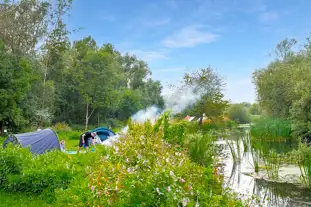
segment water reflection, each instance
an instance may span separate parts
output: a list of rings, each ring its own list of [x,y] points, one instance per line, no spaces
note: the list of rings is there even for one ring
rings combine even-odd
[[[224,177],[224,188],[228,187],[240,195],[241,199],[247,199],[254,195],[258,197],[261,206],[270,207],[285,207],[289,206],[294,207],[300,207],[311,206],[311,192],[310,190],[291,183],[279,183],[262,179],[252,175],[254,174],[254,168],[252,160],[252,154],[249,152],[241,151],[241,157],[239,161],[235,162],[233,160],[230,149],[226,141],[217,141],[216,143],[219,151],[221,167],[219,168],[220,172]],[[286,166],[286,172],[284,175],[290,171],[298,177],[298,171],[292,169],[287,171],[290,167]],[[285,151],[286,151],[295,146],[291,146],[289,147],[284,147]],[[264,173],[260,173],[257,175],[264,177]],[[252,206],[258,206],[257,204]]]

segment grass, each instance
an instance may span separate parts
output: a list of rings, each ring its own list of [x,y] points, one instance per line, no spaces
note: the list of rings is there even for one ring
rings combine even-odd
[[[290,153],[288,153],[291,158],[298,166],[300,170],[301,174],[300,180],[302,184],[306,186],[307,187],[311,188],[311,146],[308,145],[304,143],[299,143],[298,148],[297,150],[294,150]]]
[[[7,206],[14,207],[31,207],[35,206],[46,207],[50,207],[55,206],[54,204],[52,205],[47,204],[44,200],[41,199],[36,196],[25,195],[21,193],[10,193],[2,191],[0,191],[0,198],[1,202],[0,203],[0,207],[9,207]]]
[[[291,122],[288,120],[275,119],[267,118],[263,118],[256,120],[252,125],[250,129],[250,134],[253,138],[258,139],[262,139],[268,141],[288,141],[292,140],[292,135],[291,137],[292,132],[291,127]]]

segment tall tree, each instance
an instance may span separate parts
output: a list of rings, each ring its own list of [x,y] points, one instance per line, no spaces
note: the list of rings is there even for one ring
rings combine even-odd
[[[9,124],[13,126],[21,126],[28,121],[24,119],[22,110],[20,106],[22,103],[31,87],[32,79],[32,67],[31,63],[28,59],[19,57],[8,53],[4,48],[4,46],[0,41],[0,83],[1,87],[0,92],[0,121],[2,132],[3,134],[3,129],[6,124]]]
[[[187,73],[184,76],[182,88],[181,91],[190,88],[193,90],[193,93],[198,94],[197,99],[191,110],[193,114],[200,117],[199,122],[200,126],[202,124],[203,118],[204,113],[211,113],[212,115],[212,110],[208,112],[209,108],[207,106],[211,105],[211,103],[220,104],[219,106],[226,105],[222,100],[223,95],[222,95],[221,91],[224,84],[222,78],[210,67],[203,69],[194,71],[191,74]]]

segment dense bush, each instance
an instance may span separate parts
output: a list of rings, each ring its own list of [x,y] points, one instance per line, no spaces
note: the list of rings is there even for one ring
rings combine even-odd
[[[248,113],[247,108],[242,104],[232,104],[229,108],[227,112],[228,116],[231,120],[236,121],[238,123],[242,124],[249,123],[250,121],[250,117]]]
[[[74,156],[71,156],[58,151],[54,151],[41,155],[34,156],[27,148],[21,148],[10,144],[5,149],[1,148],[0,151],[0,188],[9,192],[20,192],[33,195],[42,195],[47,202],[56,201],[54,189],[66,189],[71,181],[76,180],[81,180],[86,179],[88,171],[86,169],[90,168],[100,157],[100,156],[105,154],[105,148],[98,148],[96,153],[83,154]]]
[[[63,122],[59,122],[57,123],[53,126],[53,128],[54,130],[59,131],[71,131],[71,128],[67,123]]]
[[[74,171],[72,169],[72,165],[67,161],[68,159],[67,155],[59,152],[52,152],[42,155],[34,157],[27,148],[20,148],[16,146],[9,145],[8,147],[0,150],[0,160],[1,164],[0,171],[1,188],[11,192],[20,192],[34,194],[40,194],[43,192],[53,192],[54,189],[59,188],[65,188],[73,176]]]

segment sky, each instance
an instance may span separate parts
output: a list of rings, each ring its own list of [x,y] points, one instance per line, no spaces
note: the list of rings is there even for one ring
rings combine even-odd
[[[252,83],[252,74],[255,70],[267,66],[273,59],[273,52],[278,42],[286,38],[296,38],[302,46],[311,31],[311,11],[311,1],[307,0],[194,0],[85,0],[73,0],[73,7],[68,20],[69,29],[81,29],[80,31],[71,35],[71,40],[77,40],[90,35],[101,45],[107,43],[112,43],[116,49],[122,52],[128,52],[147,62],[152,72],[152,78],[161,82],[166,92],[168,83],[175,83],[181,79],[185,72],[190,72],[197,69],[210,67],[223,77],[226,83],[224,90],[225,98],[234,103],[241,102],[252,102],[256,101],[255,87]]]

